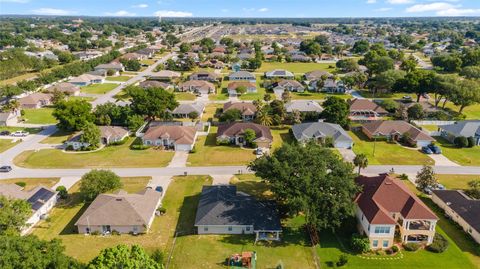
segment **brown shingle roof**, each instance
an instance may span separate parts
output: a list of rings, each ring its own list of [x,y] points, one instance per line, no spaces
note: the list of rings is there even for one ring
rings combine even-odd
[[[52,98],[52,94],[42,93],[38,92],[27,96],[20,99],[19,102],[22,105],[36,105],[40,102],[42,101],[49,102]]]
[[[228,90],[236,90],[238,87],[243,86],[247,88],[256,88],[256,84],[251,82],[245,81],[233,81],[235,82],[230,82],[227,87]]]
[[[73,84],[67,82],[63,82],[52,86],[47,89],[48,92],[53,92],[56,90],[64,93],[73,94],[76,92],[80,91],[80,88],[77,86]]]
[[[372,134],[377,135],[387,135],[391,134],[398,133],[402,135],[408,133],[413,141],[424,140],[430,141],[434,141],[433,138],[407,122],[399,120],[395,121],[375,121],[364,124],[362,127]]]
[[[372,111],[376,112],[380,114],[387,114],[388,112],[383,108],[374,102],[367,99],[353,99],[350,103],[350,112],[359,111]]]
[[[187,81],[180,85],[179,88],[181,88],[185,90],[187,90],[191,87],[193,87],[202,90],[208,90],[213,91],[215,90],[215,86],[211,83],[207,81],[199,80],[189,80],[191,81]]]
[[[356,197],[355,201],[365,216],[368,220],[370,224],[396,224],[395,220],[391,215],[394,213],[400,213],[406,219],[438,219],[434,213],[414,194],[399,180],[386,174],[374,177],[369,177],[361,176],[356,179],[356,183],[362,187],[363,191]]]
[[[241,111],[242,113],[242,115],[253,115],[257,112],[257,108],[256,107],[253,103],[245,102],[237,102],[235,103],[230,101],[224,104],[223,111],[225,112],[231,109],[237,109]]]
[[[217,137],[223,136],[232,137],[239,135],[244,133],[246,129],[252,129],[256,134],[256,139],[266,139],[272,141],[273,137],[269,128],[265,126],[259,124],[251,123],[244,123],[238,122],[229,124],[219,125],[217,133]]]
[[[160,126],[150,127],[146,132],[143,138],[145,140],[154,140],[164,138],[168,138],[175,141],[178,144],[193,144],[195,139],[196,130],[194,127],[184,126],[172,126],[162,125]]]
[[[159,88],[166,89],[170,87],[171,85],[167,83],[162,82],[153,80],[149,80],[141,82],[140,82],[139,86],[145,89],[148,88]]]

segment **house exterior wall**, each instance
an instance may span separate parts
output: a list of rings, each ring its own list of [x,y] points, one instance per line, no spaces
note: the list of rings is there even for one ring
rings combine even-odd
[[[142,225],[131,225],[127,226],[111,226],[110,229],[112,231],[117,231],[122,234],[126,234],[135,232],[138,233],[144,233],[148,230]],[[77,226],[78,230],[78,234],[86,234],[96,232],[103,233],[103,230],[102,225],[89,225],[91,226],[85,225],[79,225]],[[90,231],[88,233],[88,229],[89,227]]]
[[[459,225],[460,225],[465,232],[470,235],[471,235],[474,240],[479,244],[480,244],[480,233],[474,229],[461,217],[452,209],[437,196],[433,193],[432,196],[432,201],[445,211],[445,215],[446,214],[454,221]]]
[[[376,249],[389,248],[394,244],[395,225],[391,225],[387,224],[383,225],[371,225],[368,221],[359,207],[357,205],[356,215],[358,222],[358,227],[360,232],[368,237],[370,241],[370,249]],[[375,227],[389,227],[390,232],[386,234],[379,234],[375,233]]]
[[[432,142],[433,141],[425,140],[418,140],[416,141],[417,147],[422,147],[430,145]]]
[[[254,233],[253,229],[253,225],[238,225],[234,226],[222,225],[199,225],[198,224],[197,229],[198,234],[252,234]]]
[[[26,234],[27,233],[31,230],[33,226],[39,222],[42,215],[47,214],[54,207],[57,202],[58,197],[58,193],[54,193],[56,194],[53,196],[40,208],[26,221],[27,226],[23,231],[22,229],[22,234]]]
[[[77,141],[69,141],[65,142],[65,144],[66,147],[71,146],[73,147],[73,150],[78,150],[82,148],[83,147],[87,147],[91,145],[88,143],[81,142]]]
[[[353,142],[341,141],[337,142],[336,140],[334,143],[334,147],[337,148],[346,148],[348,149],[353,147]]]

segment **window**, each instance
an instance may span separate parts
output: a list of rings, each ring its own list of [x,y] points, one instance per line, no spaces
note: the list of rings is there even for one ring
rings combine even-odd
[[[383,240],[383,247],[385,248],[389,247],[388,246],[389,241],[387,240]]]
[[[246,227],[246,231],[250,231],[250,227]]]
[[[204,227],[204,230],[205,232],[208,231],[208,227]]]
[[[228,231],[232,231],[233,230],[232,226],[229,226],[228,229]]]
[[[389,234],[390,232],[390,227],[382,226],[377,226],[376,228],[375,226],[375,229],[374,233],[377,234]]]
[[[364,218],[364,214],[363,213],[361,219],[363,222]]]
[[[373,247],[378,247],[378,240],[373,240],[373,244],[372,242]]]

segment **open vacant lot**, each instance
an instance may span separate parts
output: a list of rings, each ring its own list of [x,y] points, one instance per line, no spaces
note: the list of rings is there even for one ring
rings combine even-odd
[[[331,63],[290,63],[268,62],[263,62],[261,68],[255,71],[258,72],[265,72],[270,71],[276,69],[284,69],[294,73],[304,73],[316,70],[322,70],[326,71],[331,72],[335,71],[335,64]],[[332,66],[334,68],[329,68]]]
[[[57,120],[52,116],[53,108],[41,108],[37,109],[24,109],[26,123],[33,124],[56,124]]]
[[[110,83],[105,83],[101,84],[94,84],[87,86],[81,87],[81,91],[84,93],[93,94],[104,94],[112,90],[118,86],[118,84]]]
[[[364,153],[367,157],[370,165],[378,164],[385,165],[392,164],[405,165],[434,164],[434,161],[417,149],[407,149],[396,143],[391,143],[384,141],[370,141],[364,134],[359,131],[350,131],[349,134],[354,141],[353,151],[357,154]],[[375,155],[373,155],[374,147],[375,149]]]
[[[129,76],[110,76],[112,77],[107,77],[106,80],[109,81],[116,81],[125,82],[131,79],[133,77]]]
[[[438,143],[437,144],[442,148],[443,154],[449,159],[461,165],[466,166],[476,166],[480,165],[480,145],[472,148],[458,148],[452,144],[448,141],[441,137],[435,137]]]
[[[196,99],[196,96],[194,94],[187,92],[175,92],[175,94],[176,100],[183,101],[192,101]]]
[[[216,137],[217,127],[211,127],[210,133],[206,136],[200,136],[195,144],[196,153],[190,153],[187,162],[188,166],[217,166],[240,165],[245,165],[256,158],[256,156],[253,149],[243,149],[234,145],[230,146],[224,146],[216,145]]]
[[[164,167],[169,163],[173,156],[174,152],[153,149],[141,150],[131,150],[129,147],[134,140],[130,138],[125,144],[116,146],[109,146],[97,151],[84,153],[80,152],[76,153],[67,153],[57,149],[47,149],[36,151],[26,151],[16,157],[14,161],[19,166],[31,168],[95,168],[118,167]]]
[[[13,142],[13,140],[11,139],[0,139],[0,153],[5,151],[9,149],[19,143],[18,139],[17,142]]]
[[[61,239],[66,248],[66,254],[72,256],[83,262],[87,262],[97,255],[102,249],[114,246],[120,244],[139,244],[151,252],[155,249],[159,248],[165,252],[170,249],[169,244],[171,244],[174,232],[179,224],[178,220],[184,220],[185,216],[182,212],[192,212],[197,203],[195,199],[200,192],[202,185],[211,185],[211,178],[206,176],[191,176],[187,177],[176,177],[170,185],[163,199],[162,204],[167,210],[166,216],[156,217],[148,234],[136,236],[131,235],[105,236],[86,236],[82,234],[77,234],[74,224],[85,210],[88,207],[82,202],[78,193],[78,189],[79,185],[77,183],[70,191],[71,195],[67,201],[60,204],[52,211],[50,223],[42,222],[34,228],[33,233],[43,239],[50,239],[57,238]],[[124,185],[124,189],[129,192],[136,192],[142,190],[147,185],[148,178],[121,178]]]

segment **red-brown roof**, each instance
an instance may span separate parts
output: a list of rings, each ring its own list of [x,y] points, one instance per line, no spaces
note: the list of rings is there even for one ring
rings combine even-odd
[[[217,133],[217,137],[223,136],[232,137],[243,134],[247,129],[252,129],[256,134],[256,138],[266,139],[272,142],[273,138],[270,129],[266,126],[262,125],[253,123],[246,123],[238,122],[235,123],[219,125]]]
[[[361,176],[356,179],[356,183],[363,188],[362,192],[356,197],[356,202],[363,213],[368,220],[370,224],[396,224],[395,220],[392,216],[393,213],[400,213],[404,219],[424,219],[429,220],[434,219],[438,219],[434,213],[414,194],[399,180],[388,175],[384,174],[376,177],[369,177]]]
[[[241,111],[242,113],[242,115],[253,115],[257,112],[257,108],[256,107],[253,103],[247,102],[235,102],[235,103],[230,101],[224,104],[223,111],[225,112],[231,109],[237,109]]]
[[[373,135],[385,136],[397,133],[402,135],[408,133],[413,141],[425,140],[428,141],[436,141],[433,138],[407,122],[399,120],[393,121],[373,121],[362,125],[363,128]]]
[[[376,112],[380,114],[387,114],[388,112],[383,108],[374,102],[367,99],[353,99],[350,103],[350,112],[357,111],[372,111]]]

